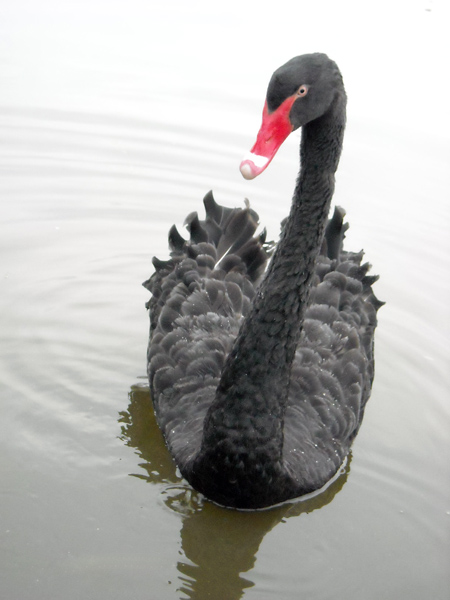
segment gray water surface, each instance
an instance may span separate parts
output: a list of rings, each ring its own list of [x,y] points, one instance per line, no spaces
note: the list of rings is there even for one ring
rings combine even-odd
[[[247,599],[446,600],[450,597],[449,340],[449,129],[445,2],[380,2],[364,9],[360,3],[319,1],[312,6],[281,1],[269,10],[252,0],[218,5],[208,2],[69,2],[17,0],[0,6],[0,241],[1,313],[0,378],[1,417],[0,597],[10,600],[61,598],[174,600],[188,598],[222,600]],[[151,275],[151,256],[167,257],[167,230],[193,210],[202,211],[202,197],[212,188],[219,203],[236,207],[247,197],[274,239],[287,212],[298,166],[298,135],[293,133],[264,175],[246,183],[237,171],[241,156],[250,149],[258,128],[268,80],[273,70],[292,56],[311,51],[326,51],[341,67],[349,96],[348,122],[343,159],[338,172],[335,203],[345,207],[350,225],[346,247],[364,250],[379,278],[375,293],[387,304],[380,310],[376,344],[376,379],[366,416],[346,468],[326,492],[316,498],[258,513],[229,511],[210,504],[180,479],[157,429],[146,388],[147,292],[140,284]]]

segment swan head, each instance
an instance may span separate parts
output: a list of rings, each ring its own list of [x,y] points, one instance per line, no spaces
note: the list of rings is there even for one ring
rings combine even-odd
[[[329,111],[337,95],[341,94],[345,95],[342,78],[337,65],[323,53],[307,54],[293,58],[274,72],[269,83],[262,118],[262,123],[255,143],[250,152],[244,156],[240,166],[241,173],[245,179],[253,179],[265,170],[282,144],[291,132],[324,115]]]

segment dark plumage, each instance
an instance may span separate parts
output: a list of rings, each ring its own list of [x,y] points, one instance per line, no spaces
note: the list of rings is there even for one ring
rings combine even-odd
[[[340,73],[335,63],[322,54],[297,56],[274,73],[269,85],[261,130],[251,154],[240,165],[244,177],[253,178],[265,168],[290,130],[302,127],[301,168],[289,217],[285,220],[276,250],[265,239],[265,233],[255,236],[259,216],[247,205],[243,210],[220,207],[209,192],[205,198],[206,219],[202,222],[194,212],[185,220],[191,237],[186,242],[174,226],[169,233],[171,257],[167,262],[154,258],[155,273],[144,285],[150,290],[150,340],[148,354],[149,381],[157,419],[170,450],[183,476],[198,490],[217,503],[237,508],[261,508],[317,490],[330,480],[342,464],[359,429],[373,380],[373,336],[379,303],[370,288],[376,277],[369,277],[361,255],[341,250],[346,226],[343,222],[344,210],[337,208],[327,226],[327,217],[334,188],[334,175],[339,161],[344,130],[346,97]]]

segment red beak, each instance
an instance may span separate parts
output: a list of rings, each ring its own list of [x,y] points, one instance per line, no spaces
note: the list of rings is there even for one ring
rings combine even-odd
[[[240,169],[241,173],[245,179],[253,179],[265,170],[288,135],[292,132],[293,128],[289,118],[289,114],[293,104],[297,98],[296,93],[286,99],[275,111],[269,113],[266,101],[264,106],[262,124],[257,136],[256,142],[249,153],[245,155],[240,165]]]

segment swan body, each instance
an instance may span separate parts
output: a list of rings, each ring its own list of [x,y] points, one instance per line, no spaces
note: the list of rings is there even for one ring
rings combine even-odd
[[[334,476],[344,461],[361,424],[374,373],[373,338],[379,302],[370,287],[377,278],[367,275],[369,264],[362,264],[362,253],[345,252],[342,247],[346,225],[339,207],[329,221],[328,216],[345,127],[346,96],[338,66],[324,54],[309,54],[292,59],[275,72],[269,84],[261,128],[253,149],[240,164],[243,176],[251,180],[266,168],[289,132],[302,126],[300,153],[301,166],[289,217],[285,220],[277,247],[265,241],[265,234],[255,235],[259,217],[248,205],[241,209],[224,208],[216,203],[211,192],[204,199],[206,218],[202,222],[194,212],[185,220],[191,237],[186,241],[173,226],[169,234],[171,257],[168,261],[153,259],[155,272],[144,285],[150,290],[150,339],[148,353],[149,382],[157,420],[180,471],[193,487],[220,505],[246,509],[264,508],[320,489]]]

